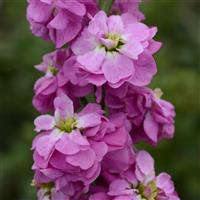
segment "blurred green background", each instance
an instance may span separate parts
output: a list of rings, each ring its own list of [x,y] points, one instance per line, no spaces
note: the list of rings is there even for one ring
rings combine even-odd
[[[200,200],[200,0],[151,0],[141,6],[146,15],[146,23],[149,25],[157,25],[159,30],[157,38],[164,43],[162,50],[156,56],[159,71],[152,84],[152,87],[161,87],[164,92],[164,98],[170,100],[175,104],[177,113],[176,122],[176,135],[174,140],[160,142],[157,148],[141,145],[139,146],[150,150],[156,160],[156,167],[158,172],[163,171],[169,172],[173,177],[177,190],[180,195],[182,200]],[[31,105],[31,99],[33,95],[32,89],[34,82],[40,75],[32,66],[41,62],[42,54],[53,50],[53,46],[32,35],[25,17],[26,0],[0,0],[0,110],[0,127],[1,131],[0,146],[0,199],[5,200],[32,200],[36,199],[34,190],[30,185],[32,177],[31,167],[32,161],[30,148],[32,139],[34,136],[32,120],[38,115]]]

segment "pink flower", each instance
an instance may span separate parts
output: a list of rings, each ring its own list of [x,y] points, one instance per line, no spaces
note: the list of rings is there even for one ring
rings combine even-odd
[[[38,182],[36,175],[35,178],[34,182],[37,189],[37,195],[39,200],[79,200],[82,193],[84,193],[88,191],[88,187],[86,187],[80,182],[73,182],[67,181],[67,179],[63,177],[60,177],[55,180],[50,180],[49,178],[49,182],[46,183]],[[48,172],[44,170],[44,174],[41,175],[44,176],[45,173],[49,173]],[[36,174],[38,173],[36,170]],[[49,169],[48,169],[49,171],[51,170]]]
[[[116,179],[111,180],[109,186],[109,190],[104,193],[100,195],[104,194],[107,199],[112,200],[139,200],[143,199],[150,200],[156,199],[157,200],[171,199],[176,200],[180,200],[176,192],[175,193],[174,185],[169,175],[165,173],[161,173],[160,175],[156,176],[155,175],[154,165],[154,161],[152,157],[145,151],[138,151],[135,157],[135,161],[132,168],[130,167],[126,173],[127,174],[123,174],[119,173]],[[135,173],[131,181],[129,174]],[[113,172],[114,175],[117,172]]]
[[[97,6],[94,0],[89,0],[85,1],[81,0],[75,0],[71,1],[65,0],[28,0],[29,4],[27,10],[27,18],[30,23],[33,34],[44,39],[53,41],[58,49],[72,40],[77,36],[80,31],[85,20],[88,20],[91,14],[94,14],[98,11]]]
[[[72,50],[77,56],[77,60],[80,64],[81,69],[88,73],[87,80],[95,85],[100,86],[106,82],[112,87],[118,87],[127,81],[135,85],[142,86],[148,84],[157,71],[155,62],[152,56],[153,53],[159,49],[158,45],[155,45],[155,41],[152,40],[157,31],[156,27],[150,28],[144,24],[137,22],[131,22],[124,16],[119,16],[113,15],[108,18],[103,11],[99,11],[90,22],[88,27],[84,29],[81,35],[72,45]]]
[[[98,105],[94,104],[88,104],[82,111],[78,113],[74,113],[73,102],[66,96],[61,97],[57,97],[54,101],[55,111],[55,116],[47,115],[42,115],[36,118],[35,123],[36,128],[34,129],[41,134],[36,138],[33,144],[34,154],[34,168],[39,169],[43,168],[44,169],[50,165],[57,169],[67,173],[70,176],[71,180],[80,180],[89,183],[96,179],[100,171],[100,163],[104,156],[107,152],[107,145],[102,141],[97,141],[93,143],[88,140],[85,132],[90,128],[101,125],[102,111]],[[101,148],[97,147],[101,146]]]
[[[135,87],[130,84],[126,84],[117,89],[113,89],[109,87],[107,89],[106,103],[110,109],[111,112],[125,112],[132,125],[132,136],[135,142],[142,139],[152,144],[156,144],[161,139],[168,138],[172,138],[174,134],[174,121],[175,113],[173,105],[167,101],[160,99],[162,92],[158,89],[152,90],[148,88],[144,87]]]
[[[36,109],[40,112],[44,113],[54,109],[53,103],[54,99],[62,93],[64,93],[74,100],[75,105],[79,105],[79,101],[80,97],[83,97],[91,92],[93,88],[92,85],[88,84],[85,80],[76,73],[75,65],[74,67],[74,71],[69,69],[74,65],[72,53],[68,50],[60,49],[62,50],[57,50],[48,54],[43,57],[43,62],[35,67],[37,69],[46,74],[35,82],[34,88],[35,94],[33,98],[33,104]],[[73,76],[71,75],[72,71],[73,71]]]
[[[126,12],[132,15],[133,15],[134,18],[138,21],[144,20],[145,16],[144,15],[139,9],[139,4],[140,4],[142,0],[115,0],[115,1],[112,8],[112,12],[115,13],[126,13]]]

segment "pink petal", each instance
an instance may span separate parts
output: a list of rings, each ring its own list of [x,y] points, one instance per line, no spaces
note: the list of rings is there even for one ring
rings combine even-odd
[[[79,146],[71,140],[68,136],[69,135],[64,135],[56,144],[55,148],[60,152],[67,155],[72,155],[78,153],[80,150]]]
[[[101,119],[100,115],[93,113],[88,113],[90,114],[86,114],[78,117],[78,122],[77,127],[80,128],[87,128],[96,126],[100,124],[101,123]]]
[[[86,14],[86,10],[84,4],[80,3],[77,1],[67,1],[61,2],[63,1],[58,1],[57,6],[64,8],[70,11],[70,12],[75,14],[79,16],[84,16]]]
[[[154,166],[154,161],[150,154],[145,151],[141,150],[143,151],[139,151],[136,156],[136,163],[139,170],[138,172],[136,168],[136,174],[137,178],[141,181],[145,181],[146,180],[147,182],[152,180],[153,179],[155,175]],[[142,173],[141,175],[139,172],[139,171]]]
[[[38,132],[40,132],[42,130],[50,130],[54,128],[56,124],[54,117],[50,116],[52,115],[45,114],[47,115],[42,115],[36,118],[34,122],[36,128],[34,129]]]
[[[87,149],[89,150],[79,152],[79,153],[73,156],[70,156],[66,158],[66,161],[72,165],[75,166],[79,167],[84,170],[89,169],[95,162],[96,157],[94,151],[90,149]]]
[[[120,52],[128,57],[129,57],[136,60],[137,58],[138,60],[138,57],[143,51],[144,50],[142,45],[138,42],[135,40],[130,41],[132,42],[128,42],[124,45],[123,46],[120,50],[119,48],[119,52]]]
[[[159,177],[158,175],[156,179],[156,184],[159,189],[164,190],[165,193],[167,194],[171,194],[173,193],[175,188],[174,189],[174,185],[171,179],[170,175],[169,175],[166,173],[161,173],[160,175],[159,173]]]
[[[73,52],[77,55],[82,55],[95,49],[98,44],[95,37],[90,33],[89,33],[87,29],[85,29],[81,34],[81,36],[76,39],[74,43],[73,43],[71,47]]]
[[[102,67],[105,77],[107,81],[114,84],[118,82],[123,79],[127,78],[128,79],[134,72],[134,67],[132,61],[127,57],[118,53],[107,53],[107,56],[105,61]]]
[[[144,130],[146,134],[149,138],[150,139],[155,143],[157,143],[158,137],[158,125],[153,118],[150,112],[149,111],[146,115],[144,122]]]
[[[148,38],[150,33],[149,34],[149,29],[146,25],[142,23],[137,22],[135,23],[129,24],[125,29],[124,33],[125,39],[126,37],[128,41],[135,40],[139,42],[143,41]]]
[[[58,30],[62,30],[66,28],[69,22],[68,19],[68,17],[64,11],[59,11],[58,13],[54,18],[48,25],[48,28],[54,28]]]
[[[108,23],[108,30],[109,28],[108,32],[114,34],[119,33],[117,34],[121,34],[123,31],[124,27],[123,22],[121,18],[121,16],[113,15],[109,17],[108,20],[107,25]]]
[[[40,138],[39,139],[37,142],[36,146],[36,150],[40,156],[44,157],[46,159],[48,158],[54,149],[56,142],[60,139],[61,135],[59,134],[58,130],[54,130],[50,135],[46,135]]]
[[[83,65],[86,70],[90,72],[95,73],[95,72],[98,73],[100,69],[105,58],[106,52],[104,48],[96,48],[96,49],[85,54],[77,57],[77,61],[82,65]]]
[[[99,162],[103,159],[106,154],[108,150],[108,146],[103,142],[91,142],[92,147],[94,150],[97,156],[97,158]]]
[[[56,97],[54,101],[54,105],[55,109],[56,109],[55,114],[57,118],[60,118],[64,120],[68,118],[70,118],[74,116],[74,111],[73,102],[70,98],[65,95],[64,95],[60,97]]]
[[[129,81],[132,84],[136,86],[144,86],[149,84],[153,77],[156,73],[157,71],[156,64],[154,59],[151,55],[146,52],[139,56],[138,60],[134,62],[135,69],[135,73]]]
[[[107,23],[107,18],[108,20],[107,16],[104,11],[99,11],[92,19],[89,24],[88,29],[90,33],[95,35],[100,33],[103,34],[107,34],[108,30]]]

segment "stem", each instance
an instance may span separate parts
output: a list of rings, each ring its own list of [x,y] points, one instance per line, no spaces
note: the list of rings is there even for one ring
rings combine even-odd
[[[100,8],[106,12],[108,15],[110,11],[115,0],[100,0],[99,2]]]

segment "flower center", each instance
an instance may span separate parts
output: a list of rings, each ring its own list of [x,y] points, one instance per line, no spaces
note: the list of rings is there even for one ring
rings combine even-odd
[[[149,185],[144,186],[142,183],[138,184],[137,188],[135,190],[136,194],[137,192],[137,197],[141,200],[156,200],[157,195],[158,193],[158,189],[157,189],[155,181],[151,181],[151,182],[147,184]]]
[[[45,191],[45,192],[44,196],[51,198],[51,191],[54,186],[54,185],[51,181],[50,183],[42,184],[41,189]]]
[[[120,35],[118,34],[109,34],[107,35],[103,38],[101,39],[102,47],[103,47],[107,50],[106,51],[112,52],[114,51],[118,52],[118,51],[123,45],[124,44]]]
[[[47,70],[49,72],[53,75],[57,75],[58,71],[59,71],[56,67],[52,66],[49,66]]]
[[[75,129],[77,124],[77,120],[74,118],[69,118],[64,121],[61,121],[58,126],[58,128],[62,131],[69,133],[73,132],[71,131]]]

